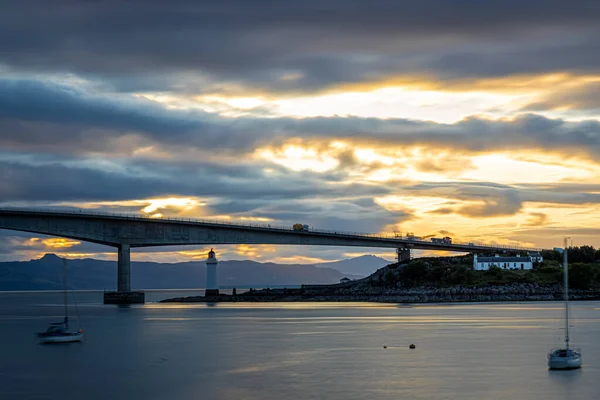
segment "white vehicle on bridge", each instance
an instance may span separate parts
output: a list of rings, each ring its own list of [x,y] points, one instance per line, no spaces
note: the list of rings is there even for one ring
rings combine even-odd
[[[452,244],[452,239],[449,237],[446,237],[442,238],[431,238],[431,242],[433,243],[440,244]]]

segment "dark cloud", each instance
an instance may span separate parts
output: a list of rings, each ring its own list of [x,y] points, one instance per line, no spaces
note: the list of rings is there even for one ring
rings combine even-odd
[[[436,55],[431,58],[428,69],[441,79],[449,81],[462,79],[503,77],[511,75],[533,75],[542,73],[569,72],[577,74],[592,73],[598,73],[600,69],[600,43],[597,38],[599,31],[595,29],[587,31],[578,27],[573,27],[574,32],[566,35],[558,29],[554,32],[546,31],[547,36],[541,39],[542,32],[530,38],[522,37],[512,42],[496,43],[488,41],[488,46],[481,42],[477,45],[471,46],[461,49],[453,49]]]
[[[40,166],[34,166],[21,163],[7,162],[0,161],[0,168],[2,179],[0,186],[0,197],[4,202],[19,201],[31,201],[42,200],[51,202],[56,201],[65,201],[119,200],[143,197],[152,197],[167,193],[186,192],[191,189],[178,182],[133,176],[108,172],[99,169],[79,168],[70,168],[58,163]]]
[[[383,185],[369,185],[353,184],[341,186],[329,186],[312,174],[297,174],[264,175],[260,166],[242,165],[237,166],[201,163],[191,164],[137,162],[120,160],[119,168],[111,170],[104,164],[74,160],[43,162],[31,162],[26,159],[18,161],[3,161],[0,156],[0,197],[4,202],[33,201],[55,202],[60,201],[112,201],[171,196],[196,196],[204,198],[222,198],[226,200],[214,208],[222,213],[242,213],[272,202],[320,197],[323,201],[345,196],[374,196],[388,194],[390,190]]]
[[[253,151],[257,146],[282,144],[292,137],[307,140],[349,139],[378,146],[402,146],[421,145],[456,149],[461,153],[512,149],[537,148],[559,152],[583,154],[596,159],[600,153],[600,123],[594,120],[571,122],[559,119],[551,119],[532,114],[519,116],[513,120],[489,120],[472,117],[453,124],[446,124],[398,119],[320,117],[299,119],[289,118],[226,118],[199,112],[183,112],[164,108],[155,103],[129,98],[113,101],[91,95],[71,87],[33,81],[0,80],[0,125],[3,129],[0,144],[4,150],[38,151],[45,148],[68,149],[73,152],[131,153],[141,147],[156,145],[161,149],[176,153],[186,150],[216,151],[237,155]],[[429,162],[419,167],[427,170],[435,169],[440,166],[433,156]],[[342,166],[350,166],[357,161],[345,153],[341,155]],[[456,162],[450,154],[445,163]]]
[[[453,233],[453,232],[445,230],[440,230],[439,233],[440,235],[444,235],[452,237],[457,235]]]
[[[508,216],[516,214],[521,210],[523,203],[517,190],[506,189],[492,194],[485,192],[478,192],[472,193],[472,200],[476,200],[483,201],[483,204],[468,205],[460,208],[457,212],[458,214],[473,218],[484,217]]]
[[[517,214],[523,208],[523,198],[528,196],[527,192],[511,186],[484,182],[441,182],[439,183],[426,183],[404,188],[404,191],[413,194],[428,197],[443,197],[478,203],[474,204],[462,205],[459,203],[450,203],[429,212],[429,214],[447,215],[448,214],[457,214],[473,218],[505,216]]]
[[[546,203],[561,205],[583,205],[600,203],[600,194],[597,189],[600,185],[569,183],[539,184],[526,184],[510,185],[491,182],[462,182],[428,182],[411,185],[406,183],[402,185],[402,190],[406,195],[430,197],[441,197],[465,201],[477,200],[487,204],[483,207],[475,207],[473,213],[488,211],[490,216],[499,215],[506,211],[514,210],[513,215],[521,208],[522,204],[527,202]],[[451,207],[445,206],[436,211],[441,214],[445,214],[460,207],[460,202],[450,203]],[[387,183],[393,186],[393,181]],[[467,209],[462,212],[469,213]]]
[[[132,97],[111,98],[93,95],[75,87],[33,80],[16,80],[2,79],[0,83],[0,118],[20,121],[56,124],[63,128],[76,127],[114,130],[113,136],[131,132],[141,131],[151,134],[163,134],[166,138],[168,131],[185,132],[203,127],[201,121],[209,119],[208,115],[198,112],[192,114],[168,110],[154,102]]]
[[[430,0],[404,2],[374,1],[253,1],[232,1],[174,2],[132,1],[118,7],[112,2],[61,2],[48,9],[44,2],[6,3],[0,6],[0,36],[0,63],[33,70],[74,72],[113,83],[122,90],[216,90],[224,82],[280,90],[308,90],[321,88],[332,84],[375,80],[398,74],[429,73],[447,79],[470,76],[500,76],[530,72],[598,70],[597,27],[600,11],[596,1],[583,0],[568,2],[555,0],[495,1],[460,0],[456,1]],[[280,79],[289,74],[298,74],[298,79]]]

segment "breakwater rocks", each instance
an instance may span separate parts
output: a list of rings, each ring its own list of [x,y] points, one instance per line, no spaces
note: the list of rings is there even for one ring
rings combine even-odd
[[[539,286],[535,284],[513,284],[511,285],[476,287],[464,287],[460,286],[445,288],[422,287],[416,288],[397,288],[391,289],[359,286],[341,287],[337,285],[312,285],[303,287],[299,289],[268,289],[254,290],[238,295],[201,296],[183,297],[164,300],[161,302],[289,302],[312,301],[339,302],[421,303],[468,302],[542,301],[554,301],[564,299],[561,285],[550,286]],[[570,300],[600,300],[600,290],[570,290]]]

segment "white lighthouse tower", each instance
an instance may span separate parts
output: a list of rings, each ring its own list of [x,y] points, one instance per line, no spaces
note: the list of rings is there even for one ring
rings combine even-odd
[[[219,295],[219,290],[217,284],[217,274],[216,269],[218,261],[212,248],[208,254],[206,262],[206,287],[205,296],[212,296]]]

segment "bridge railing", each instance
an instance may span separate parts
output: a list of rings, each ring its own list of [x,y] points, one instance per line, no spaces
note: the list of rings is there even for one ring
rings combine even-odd
[[[130,219],[159,220],[211,224],[215,225],[245,227],[297,232],[292,227],[281,225],[249,223],[235,221],[219,220],[213,220],[197,218],[171,217],[154,217],[142,214],[132,213],[114,213],[98,211],[90,211],[82,209],[77,210],[50,208],[41,208],[37,209],[27,208],[11,208],[1,207],[0,211],[33,212],[45,212],[58,213],[70,215],[82,215],[116,217]],[[358,232],[326,229],[310,228],[309,232],[323,234],[352,237],[364,237],[389,240],[396,240],[403,243],[407,242],[412,243],[421,243],[432,244],[432,242],[425,239],[409,236],[400,236],[387,234]],[[533,251],[538,251],[543,250],[538,248],[530,248],[518,246],[494,244],[487,244],[479,242],[458,242],[454,240],[451,245],[471,247],[487,248],[491,250],[504,249],[504,250]]]

